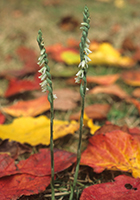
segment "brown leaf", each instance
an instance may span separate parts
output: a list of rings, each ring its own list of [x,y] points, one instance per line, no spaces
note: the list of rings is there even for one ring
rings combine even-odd
[[[80,95],[79,93],[75,91],[70,89],[65,89],[65,88],[63,89],[56,90],[55,89],[54,94],[56,94],[57,98],[54,102],[54,109],[61,110],[69,110],[74,109],[77,105],[76,101],[77,102],[79,99],[80,101]]]
[[[94,83],[104,85],[110,85],[116,82],[116,81],[119,77],[121,75],[117,74],[112,74],[110,75],[95,76],[87,76],[87,82],[90,83]]]
[[[71,16],[67,16],[63,17],[59,23],[59,25],[62,30],[69,31],[73,31],[79,26],[79,22],[78,21],[75,17]]]
[[[10,153],[10,156],[15,159],[20,155],[24,153],[28,153],[26,152],[30,153],[31,152],[31,148],[24,144],[23,144],[13,141],[9,142],[11,141],[8,141],[8,139],[4,140],[3,140],[0,145],[0,153]]]
[[[116,96],[120,98],[121,99],[128,98],[129,96],[126,92],[122,90],[119,86],[114,84],[115,85],[103,86],[97,86],[90,90],[89,93],[91,94],[95,94],[102,93],[111,94]]]
[[[140,70],[132,70],[134,71],[130,70],[132,71],[127,71],[122,74],[122,78],[126,84],[133,86],[140,86]]]
[[[99,120],[106,119],[107,115],[108,111],[109,113],[110,107],[110,106],[106,104],[95,104],[85,107],[85,112],[88,117],[94,120],[96,119]],[[79,120],[80,118],[80,112],[73,114],[70,116],[70,120]]]
[[[137,98],[140,98],[140,88],[136,88],[132,93],[133,96]]]

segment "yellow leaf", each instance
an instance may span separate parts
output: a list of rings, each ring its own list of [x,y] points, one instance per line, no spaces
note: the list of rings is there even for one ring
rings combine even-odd
[[[88,63],[93,64],[103,64],[114,65],[118,66],[117,65],[125,67],[130,67],[134,65],[134,61],[131,58],[127,57],[122,57],[120,53],[115,49],[114,49],[112,45],[108,43],[104,43],[100,44],[97,50],[92,52],[93,53],[89,54],[89,58],[92,60]]]
[[[85,126],[90,128],[90,133],[93,135],[96,131],[97,130],[101,127],[96,125],[95,125],[92,120],[93,119],[88,118],[88,117],[84,112],[84,115],[83,122]]]
[[[0,125],[0,138],[4,140],[4,139],[8,139],[17,141],[21,143],[28,143],[32,145],[36,145],[40,144],[49,145],[50,143],[50,119],[44,116],[40,116],[36,118],[30,117],[21,117],[14,120],[13,123],[9,124]],[[74,134],[75,131],[79,129],[79,123],[78,123],[74,121],[68,122],[69,121],[54,120],[54,133],[53,131],[54,136],[54,140],[64,136],[68,134]]]

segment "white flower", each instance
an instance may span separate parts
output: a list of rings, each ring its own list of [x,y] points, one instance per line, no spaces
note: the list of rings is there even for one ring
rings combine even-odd
[[[39,70],[37,71],[43,74],[46,72],[47,68],[45,66],[43,67]]]
[[[89,43],[90,43],[90,41],[87,37],[86,39],[86,42]]]
[[[84,72],[81,68],[81,71],[80,69],[76,75],[77,76],[80,78],[83,78],[84,76]]]
[[[87,48],[85,46],[84,50],[87,55],[91,53],[93,52],[91,51]]]
[[[89,88],[86,88],[86,91],[89,91]]]
[[[87,63],[92,60],[86,55],[84,55],[85,62]]]
[[[53,94],[53,99],[57,99],[57,98],[56,94]]]
[[[78,77],[75,78],[75,83],[79,83],[80,82],[80,78]]]

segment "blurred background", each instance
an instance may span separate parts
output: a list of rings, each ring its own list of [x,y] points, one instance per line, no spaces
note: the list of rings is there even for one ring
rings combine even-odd
[[[123,40],[127,37],[131,38],[135,43],[140,43],[139,37],[140,33],[140,14],[139,10],[140,6],[140,0],[76,0],[72,1],[62,0],[42,0],[38,1],[36,0],[32,1],[26,0],[1,0],[0,5],[0,72],[4,69],[11,68],[20,68],[22,64],[18,59],[15,54],[15,50],[18,46],[23,45],[32,48],[39,52],[36,40],[37,34],[39,29],[41,28],[46,46],[55,44],[56,43],[61,43],[66,45],[69,38],[73,38],[80,41],[81,33],[79,28],[83,18],[82,14],[85,4],[89,7],[90,16],[91,20],[91,28],[89,32],[89,40],[108,41],[112,43],[116,47],[121,47]],[[11,59],[10,65],[6,62],[6,57],[8,54],[15,59]]]

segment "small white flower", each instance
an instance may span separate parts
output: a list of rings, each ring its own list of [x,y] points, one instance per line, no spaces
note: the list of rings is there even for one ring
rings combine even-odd
[[[93,52],[88,49],[89,48],[84,48],[84,50],[87,55],[91,53]]]
[[[87,63],[92,60],[86,55],[84,55],[85,62]]]
[[[46,80],[44,79],[48,76],[46,74],[42,74],[42,75],[38,77],[42,80],[40,81]]]
[[[84,72],[81,68],[81,71],[80,69],[76,75],[77,76],[80,78],[83,78],[84,76]]]
[[[90,41],[87,37],[86,39],[86,42],[89,43],[90,43]]]
[[[57,98],[56,94],[53,94],[53,99],[57,99]]]
[[[43,67],[39,70],[37,71],[43,74],[46,72],[47,68],[45,66]]]
[[[47,86],[47,84],[48,84],[46,80],[44,80],[41,84],[40,82],[41,87]]]
[[[86,91],[89,91],[89,88],[86,88]]]
[[[80,78],[78,77],[75,78],[75,83],[79,83],[80,82]]]

